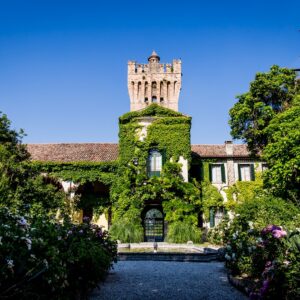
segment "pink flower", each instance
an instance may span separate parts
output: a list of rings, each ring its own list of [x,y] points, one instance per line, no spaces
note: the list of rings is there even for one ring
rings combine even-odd
[[[275,229],[277,230],[273,230],[272,233],[273,237],[278,239],[283,237],[287,235],[287,232],[283,230],[279,229],[281,230]]]
[[[266,234],[275,230],[281,230],[281,227],[274,225],[269,224],[268,226],[263,229],[261,233],[264,234]]]

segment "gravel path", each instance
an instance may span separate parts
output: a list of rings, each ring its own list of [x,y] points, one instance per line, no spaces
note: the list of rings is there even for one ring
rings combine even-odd
[[[138,300],[151,299],[170,299],[174,300],[181,299],[218,300],[238,300],[247,298],[228,283],[227,276],[223,264],[219,262],[203,263],[171,262],[149,261],[121,261],[117,263],[105,282],[100,288],[95,290],[91,296],[90,300],[140,299]]]

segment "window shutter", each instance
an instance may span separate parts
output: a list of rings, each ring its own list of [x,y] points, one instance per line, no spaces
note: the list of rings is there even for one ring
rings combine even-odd
[[[212,182],[212,166],[213,165],[209,164],[209,181]]]
[[[238,180],[241,181],[242,180],[241,175],[241,166],[239,163],[238,168]]]
[[[255,179],[255,173],[254,164],[251,164],[250,167],[251,180],[254,181]]]
[[[162,165],[163,167],[166,162],[166,151],[165,148],[162,152]]]
[[[201,162],[200,167],[200,181],[204,181],[205,175],[204,177],[205,171],[204,164],[205,163]]]
[[[148,177],[151,177],[151,165],[150,154],[148,154],[147,163],[147,173]]]
[[[214,209],[212,206],[210,209],[210,226],[211,228],[215,226],[215,214]]]
[[[221,171],[222,179],[222,183],[226,183],[226,181],[225,168],[224,164],[221,164]]]

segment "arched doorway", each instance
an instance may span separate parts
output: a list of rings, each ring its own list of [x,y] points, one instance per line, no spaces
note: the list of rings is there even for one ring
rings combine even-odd
[[[159,208],[155,207],[149,207],[146,211],[144,215],[143,221],[144,227],[144,238],[146,242],[162,242],[164,239],[164,217],[162,212]]]
[[[77,204],[77,208],[82,210],[82,214],[83,218],[88,217],[91,221],[95,215],[96,218],[99,218],[105,208],[108,208],[107,225],[109,228],[111,216],[110,202],[109,193],[109,187],[101,182],[95,181],[97,182],[87,182],[79,186],[76,192],[76,194],[80,196],[79,200]]]

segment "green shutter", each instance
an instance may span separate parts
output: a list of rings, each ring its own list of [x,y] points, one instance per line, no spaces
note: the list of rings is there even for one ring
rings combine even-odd
[[[255,173],[254,164],[251,164],[250,167],[251,180],[254,181],[255,179]]]
[[[150,162],[150,152],[148,153],[147,162],[147,173],[148,177],[151,177],[151,173]]]
[[[221,168],[222,182],[225,183],[226,183],[226,181],[225,168],[224,164],[221,164]]]
[[[215,226],[215,212],[213,207],[211,207],[210,210],[210,226],[211,228]]]
[[[162,167],[166,162],[166,151],[165,148],[162,152]]]
[[[241,181],[242,180],[241,175],[241,166],[239,163],[238,168],[238,180]]]
[[[212,182],[212,166],[213,165],[209,164],[209,181]]]
[[[204,181],[204,164],[205,163],[201,162],[200,167],[200,181]]]

